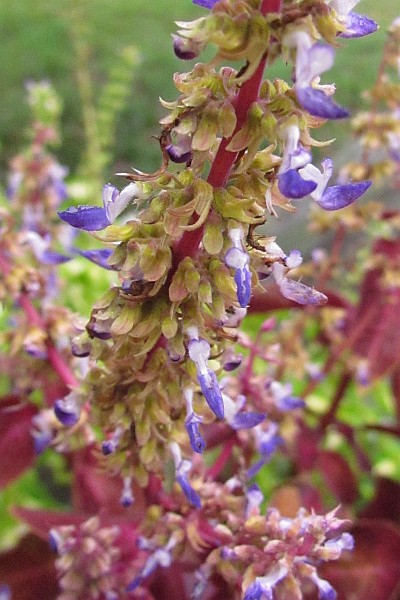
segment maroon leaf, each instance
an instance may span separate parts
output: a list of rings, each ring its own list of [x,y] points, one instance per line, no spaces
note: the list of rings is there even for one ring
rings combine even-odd
[[[400,523],[400,484],[389,479],[382,478],[378,478],[374,497],[362,513],[362,517],[367,518],[381,518],[399,523]]]
[[[400,326],[400,286],[389,286],[383,283],[384,269],[379,267],[367,272],[361,285],[360,292],[360,301],[357,307],[349,311],[346,326],[346,334],[352,341],[353,348],[359,355],[368,359],[371,378],[376,378],[397,368],[400,363],[400,337],[398,333]],[[394,269],[399,269],[400,253],[400,240],[382,240],[376,242],[373,249],[373,254],[383,256],[388,267]]]
[[[58,588],[54,564],[54,554],[51,553],[47,543],[35,536],[31,534],[23,538],[19,543],[17,547],[7,552],[0,554],[0,583],[7,584],[12,592],[12,599],[18,600],[56,600]]]
[[[344,457],[337,452],[329,451],[321,451],[319,454],[317,464],[318,469],[326,483],[329,489],[340,502],[347,504],[351,504],[356,501],[358,494],[357,482],[355,477]]]
[[[33,465],[35,458],[33,442],[30,432],[32,426],[31,422],[32,418],[37,412],[35,407],[29,404],[22,404],[20,397],[13,395],[9,395],[2,398],[0,402],[0,454],[1,458],[0,467],[0,489],[6,486],[21,475],[24,471]]]
[[[355,539],[355,549],[352,553],[348,552],[339,561],[326,564],[320,570],[320,575],[329,580],[338,593],[338,600],[398,600],[400,591],[400,529],[393,524],[383,520],[365,520],[360,521],[351,532]]]
[[[77,513],[96,514],[101,510],[105,514],[122,515],[127,519],[140,521],[143,515],[144,505],[144,499],[143,490],[135,484],[133,490],[135,501],[131,507],[127,508],[123,507],[120,502],[120,498],[122,493],[122,481],[121,477],[113,477],[109,474],[101,471],[99,463],[94,453],[93,448],[88,448],[75,454],[73,460],[73,465],[74,479],[72,491],[72,498],[74,509]]]

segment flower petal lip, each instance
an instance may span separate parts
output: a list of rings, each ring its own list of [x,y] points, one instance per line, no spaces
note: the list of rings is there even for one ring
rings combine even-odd
[[[193,3],[203,7],[206,8],[211,9],[216,4],[218,0],[193,0]]]
[[[330,187],[325,191],[320,200],[316,200],[318,205],[325,210],[330,211],[338,210],[351,204],[367,191],[371,185],[373,181],[361,181],[363,182],[358,182],[341,185],[333,186]]]
[[[317,183],[310,180],[304,180],[300,175],[296,169],[290,169],[279,175],[278,186],[279,190],[285,197],[293,199],[300,199],[308,195],[316,189]]]
[[[108,270],[113,270],[112,266],[109,265],[107,261],[113,251],[111,249],[103,248],[101,249],[91,250],[87,250],[79,251],[80,255],[94,263]]]
[[[239,412],[235,414],[235,415],[230,424],[232,428],[236,430],[243,429],[250,429],[261,423],[266,418],[265,414],[254,412]]]
[[[363,15],[357,13],[351,12],[347,15],[346,26],[346,30],[338,35],[339,37],[346,38],[357,38],[366,36],[377,31],[378,27],[377,23],[373,20]]]
[[[86,205],[81,205],[68,208],[67,210],[58,212],[59,217],[73,227],[89,231],[95,231],[102,230],[111,224],[104,208]]]
[[[193,413],[185,420],[185,426],[188,433],[191,447],[194,451],[198,453],[202,453],[206,446],[205,442],[202,436],[199,427],[200,422],[201,424],[202,418]]]
[[[326,94],[321,90],[310,87],[304,87],[302,88],[296,88],[296,93],[298,101],[302,107],[306,109],[311,115],[321,118],[335,120],[349,117],[349,111],[338,105]]]
[[[79,412],[78,407],[73,405],[73,403],[61,399],[55,401],[54,407],[54,411],[57,418],[63,425],[67,427],[71,427],[76,424],[79,420],[80,416]]]
[[[222,395],[219,387],[217,377],[213,371],[209,370],[208,372],[208,376],[201,374],[198,375],[198,381],[202,392],[209,406],[214,413],[221,421],[224,417],[224,407]]]

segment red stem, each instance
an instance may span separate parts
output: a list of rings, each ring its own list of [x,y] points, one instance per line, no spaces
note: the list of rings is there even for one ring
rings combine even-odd
[[[213,464],[207,471],[206,478],[208,479],[215,480],[218,476],[228,461],[232,453],[233,448],[235,444],[235,437],[233,434],[232,437],[226,441],[217,459]]]
[[[48,335],[46,342],[47,353],[49,362],[64,384],[68,387],[74,387],[78,386],[78,382],[70,368],[66,363],[62,355],[61,355]],[[23,291],[18,297],[18,301],[26,316],[29,323],[47,332],[47,327],[44,320],[32,303],[32,302],[28,295]],[[8,274],[10,270],[10,267],[6,259],[0,253],[0,267],[4,275]]]
[[[235,107],[237,122],[235,130],[231,138],[224,138],[222,139],[214,160],[211,166],[207,181],[215,188],[220,188],[225,187],[234,163],[239,153],[230,151],[226,149],[233,136],[241,129],[245,121],[250,106],[257,100],[266,61],[266,54],[262,59],[253,75],[242,85],[236,98]],[[200,226],[197,230],[185,232],[174,246],[173,257],[172,273],[174,273],[182,259],[188,256],[193,257],[197,251],[203,235],[204,226]],[[264,16],[270,13],[277,13],[281,11],[282,0],[263,0],[260,11]]]

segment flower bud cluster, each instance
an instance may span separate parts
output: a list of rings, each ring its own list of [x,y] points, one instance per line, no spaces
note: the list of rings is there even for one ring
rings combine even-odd
[[[78,526],[70,525],[57,527],[51,530],[49,535],[51,548],[58,554],[56,564],[61,592],[58,597],[59,600],[87,600],[101,597],[107,600],[116,600],[120,597],[121,581],[118,577],[117,563],[120,556],[120,549],[114,543],[119,533],[118,527],[102,527],[98,517],[93,517]]]

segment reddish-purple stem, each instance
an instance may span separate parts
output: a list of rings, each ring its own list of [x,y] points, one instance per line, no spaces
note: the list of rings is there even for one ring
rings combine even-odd
[[[211,467],[207,471],[206,478],[209,479],[215,480],[221,472],[225,466],[231,456],[234,445],[236,440],[233,434],[232,437],[226,441],[218,457]]]
[[[50,337],[48,335],[46,342],[47,353],[49,362],[62,381],[68,387],[76,387],[78,382],[70,368],[63,357],[58,351]],[[32,302],[28,295],[24,291],[18,296],[18,301],[26,316],[29,323],[47,332],[47,327],[44,320],[32,303]],[[0,268],[6,276],[10,272],[10,267],[6,259],[0,253]]]
[[[231,138],[224,138],[222,139],[214,160],[211,166],[207,181],[215,188],[223,188],[227,183],[231,170],[239,153],[227,150],[227,147],[232,138],[242,127],[245,121],[250,106],[257,100],[260,86],[265,66],[266,58],[266,54],[260,62],[255,72],[241,87],[237,96],[235,104],[235,108],[237,123],[235,130]],[[172,273],[174,273],[183,258],[188,257],[193,257],[196,253],[203,235],[204,225],[195,230],[185,232],[174,247],[173,256]],[[282,0],[263,0],[261,7],[261,12],[264,16],[269,13],[277,13],[281,11]]]

